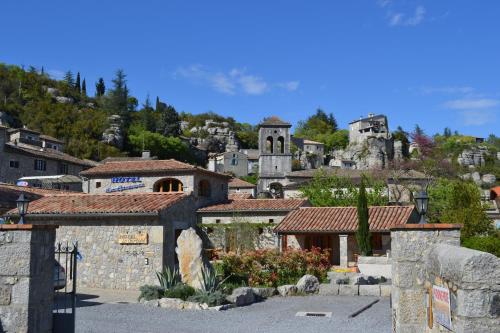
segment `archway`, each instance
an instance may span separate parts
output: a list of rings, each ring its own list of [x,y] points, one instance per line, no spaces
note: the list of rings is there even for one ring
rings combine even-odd
[[[271,153],[271,155],[274,151],[273,138],[272,136],[268,136],[266,140],[266,153]]]
[[[283,186],[281,183],[275,182],[276,183],[271,183],[269,187],[269,191],[272,197],[275,198],[282,198],[284,197],[283,192]]]
[[[279,153],[284,154],[285,150],[285,148],[284,137],[280,136],[277,141],[277,149]]]
[[[180,180],[173,178],[165,178],[167,179],[162,179],[155,183],[153,191],[156,192],[182,192],[183,190],[183,184]]]

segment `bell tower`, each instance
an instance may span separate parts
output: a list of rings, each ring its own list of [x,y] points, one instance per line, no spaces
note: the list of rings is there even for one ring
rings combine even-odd
[[[291,124],[286,122],[275,116],[263,119],[265,120],[259,126],[259,174],[258,192],[269,192],[275,197],[282,197],[282,187],[288,183],[286,178],[287,174],[291,172],[292,166],[292,155],[290,152],[290,132]]]

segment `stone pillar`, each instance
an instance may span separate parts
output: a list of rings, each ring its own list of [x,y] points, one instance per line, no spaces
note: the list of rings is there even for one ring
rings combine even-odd
[[[425,332],[426,324],[426,303],[427,291],[424,285],[426,280],[425,261],[435,244],[446,244],[460,246],[460,225],[450,224],[406,224],[391,229],[392,280],[392,314],[393,332],[400,333],[418,333]]]
[[[0,331],[13,332],[34,332],[47,333],[52,332],[52,318],[54,283],[53,279],[54,257],[55,226],[31,225],[15,225],[5,224],[0,226]]]
[[[339,235],[339,242],[340,262],[340,266],[343,267],[348,267],[348,235]]]

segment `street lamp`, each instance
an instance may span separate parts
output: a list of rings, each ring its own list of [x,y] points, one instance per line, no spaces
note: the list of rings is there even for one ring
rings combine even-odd
[[[415,197],[415,204],[417,211],[420,215],[420,219],[419,224],[426,224],[425,216],[427,212],[428,208],[428,204],[429,198],[426,192],[427,191],[420,191]]]
[[[25,196],[23,192],[16,201],[17,206],[20,217],[19,223],[17,224],[24,224],[24,217],[28,210],[29,202],[29,201]]]

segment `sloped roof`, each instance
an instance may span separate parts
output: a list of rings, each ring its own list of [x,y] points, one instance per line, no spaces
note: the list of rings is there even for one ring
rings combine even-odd
[[[100,175],[126,174],[135,173],[150,173],[163,172],[188,171],[208,173],[209,174],[220,177],[229,178],[230,176],[210,171],[190,164],[178,161],[174,159],[170,159],[166,160],[138,160],[116,161],[112,161],[81,172],[81,175],[85,176]]]
[[[57,215],[72,214],[97,214],[158,213],[162,210],[170,207],[188,197],[182,193],[129,193],[127,194],[88,194],[84,195],[78,194],[73,194],[49,196],[43,197],[29,204],[28,215],[51,214]],[[17,210],[13,209],[7,213],[13,215],[17,214]]]
[[[308,204],[308,200],[296,199],[244,199],[242,200],[230,200],[226,202],[198,209],[198,212],[232,212],[255,211],[290,211]]]
[[[291,127],[291,124],[280,119],[279,117],[275,116],[270,116],[272,117],[265,118],[260,124],[260,126],[284,126]]]
[[[39,138],[45,140],[59,143],[63,144],[65,142],[61,140],[51,136],[43,134],[41,134],[40,133]]]
[[[357,207],[301,207],[300,209],[290,212],[274,230],[275,232],[282,233],[341,232],[356,232],[358,224]],[[414,206],[374,206],[369,208],[369,222],[371,231],[389,231],[391,227],[408,223],[414,210]]]
[[[239,178],[231,178],[228,184],[229,186],[229,188],[254,188],[257,186],[253,184],[243,180]]]
[[[251,199],[253,198],[251,193],[231,193],[228,195],[228,199],[231,200],[236,200]]]
[[[324,145],[324,143],[320,142],[307,139],[304,139],[303,142],[305,144],[320,145]]]
[[[83,160],[62,152],[55,150],[46,148],[44,149],[37,147],[20,143],[16,144],[8,142],[4,144],[7,148],[13,150],[33,156],[39,157],[47,159],[58,160],[79,165],[84,166],[94,166],[95,162],[87,160]]]

